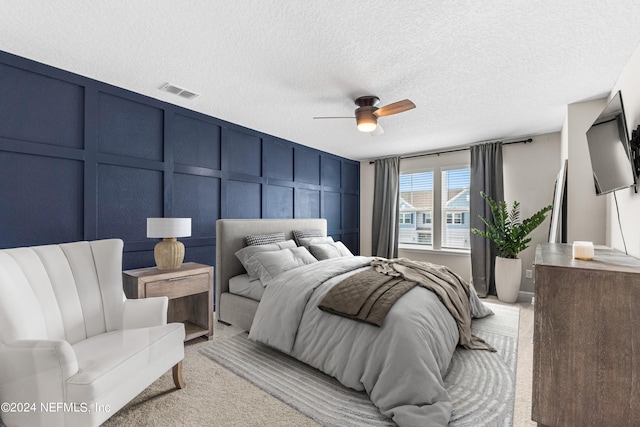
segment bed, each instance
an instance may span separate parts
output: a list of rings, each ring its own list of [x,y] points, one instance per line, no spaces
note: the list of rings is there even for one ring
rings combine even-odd
[[[231,293],[229,285],[232,279],[247,272],[234,253],[246,246],[245,237],[284,231],[285,239],[292,239],[294,230],[319,230],[326,235],[327,225],[324,219],[263,219],[259,220],[218,220],[216,227],[217,236],[216,255],[217,316],[220,321],[232,324],[250,332],[249,338],[280,350],[336,378],[347,387],[365,391],[383,414],[391,418],[400,426],[429,425],[448,425],[452,407],[442,379],[446,373],[453,354],[462,336],[452,315],[435,293],[421,287],[411,289],[394,303],[380,327],[336,315],[318,308],[325,295],[337,284],[368,269],[374,258],[354,256],[337,258],[310,263],[278,274],[269,281],[259,302],[254,299]],[[476,295],[475,310],[484,310]]]

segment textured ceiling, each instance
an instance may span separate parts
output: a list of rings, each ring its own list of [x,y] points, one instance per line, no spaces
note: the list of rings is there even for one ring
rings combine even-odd
[[[640,41],[640,5],[637,0],[587,2],[583,0],[515,1],[404,1],[384,0],[272,1],[138,0],[108,1],[64,0],[58,1],[0,0],[0,50],[48,64],[286,139],[353,159],[368,159],[395,154],[408,154],[464,145],[478,141],[515,138],[556,131],[561,129],[567,104],[607,95]],[[418,107],[405,113],[380,119],[386,133],[374,137],[356,131],[355,120],[312,120],[314,116],[353,114],[355,97],[368,94],[378,95],[382,105],[409,97]],[[191,101],[158,90],[165,81],[201,94]]]

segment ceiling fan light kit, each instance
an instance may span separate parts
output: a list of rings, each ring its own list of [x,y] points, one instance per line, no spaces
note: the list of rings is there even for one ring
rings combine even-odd
[[[378,108],[379,98],[375,96],[368,95],[357,98],[354,103],[359,107],[355,111],[355,117],[358,131],[369,133],[372,135],[379,135],[383,133],[382,129],[378,124],[378,118],[395,114],[410,110],[416,107],[414,103],[407,99],[400,101]],[[314,119],[322,119],[347,118],[349,117],[314,117]]]
[[[379,98],[375,96],[363,96],[355,99],[355,104],[359,107],[355,111],[357,127],[359,131],[368,133],[374,131],[377,126],[377,118],[374,113],[378,108],[376,107],[379,102]]]
[[[375,130],[377,126],[377,117],[373,113],[373,109],[376,107],[360,107],[356,112],[356,121],[358,130],[362,132],[371,132]]]

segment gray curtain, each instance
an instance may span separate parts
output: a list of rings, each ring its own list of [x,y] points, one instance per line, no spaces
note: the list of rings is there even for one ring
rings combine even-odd
[[[488,203],[481,197],[480,192],[484,192],[496,201],[504,200],[502,142],[471,145],[470,198],[470,227],[485,231],[486,227],[479,217],[491,218],[491,212]],[[496,295],[494,278],[495,262],[497,251],[494,243],[484,237],[471,233],[470,240],[472,272],[472,278],[474,286],[479,296]]]
[[[400,157],[393,157],[391,158],[379,159],[375,161],[374,198],[373,205],[372,244],[372,255],[388,258],[396,258],[398,254],[398,241],[399,225],[398,220],[399,198]]]

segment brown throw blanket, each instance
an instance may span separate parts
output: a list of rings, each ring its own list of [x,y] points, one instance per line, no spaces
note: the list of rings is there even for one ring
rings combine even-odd
[[[371,264],[372,268],[353,275],[334,286],[325,296],[319,305],[320,309],[343,316],[381,326],[387,313],[398,299],[415,286],[421,286],[434,292],[456,321],[459,333],[459,344],[468,349],[495,350],[481,339],[471,334],[471,314],[469,285],[462,278],[445,266],[399,258],[400,259],[375,259]]]

